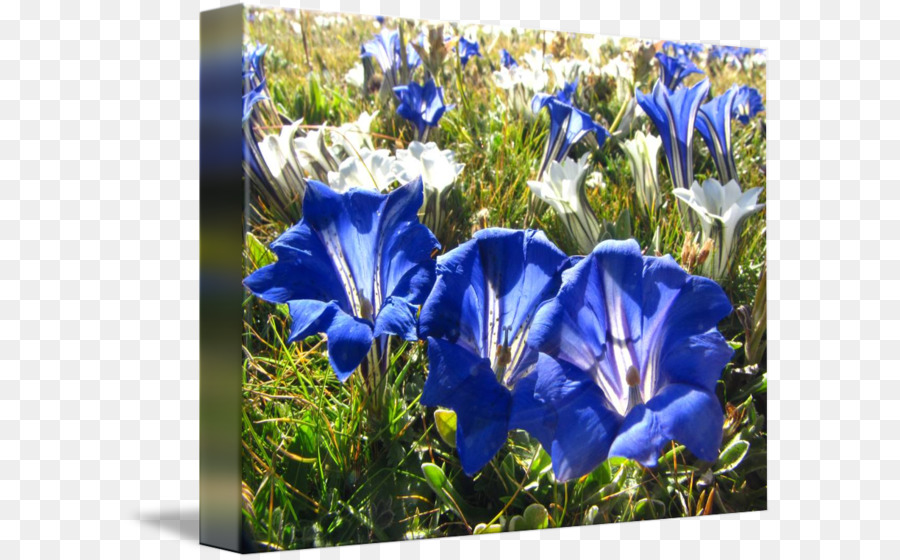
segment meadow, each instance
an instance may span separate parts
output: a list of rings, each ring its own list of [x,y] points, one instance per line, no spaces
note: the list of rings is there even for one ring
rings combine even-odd
[[[358,163],[343,165],[341,156],[380,166],[385,178],[369,165],[364,177],[385,193],[405,183],[402,162],[417,137],[451,152],[452,182],[428,196],[421,217],[441,243],[434,256],[444,255],[486,228],[538,229],[566,255],[584,255],[603,239],[634,239],[645,256],[670,255],[690,274],[714,277],[735,309],[717,327],[734,352],[714,387],[725,417],[716,459],[702,460],[677,441],[667,442],[654,468],[628,458],[610,457],[587,474],[559,482],[550,455],[527,430],[510,430],[503,446],[473,477],[463,471],[457,446],[455,413],[419,402],[430,371],[427,342],[390,336],[379,354],[381,377],[353,374],[340,382],[329,362],[324,334],[289,343],[292,321],[289,305],[267,302],[247,291],[244,303],[243,476],[245,536],[263,551],[752,511],[766,508],[766,219],[764,187],[732,239],[703,230],[685,193],[678,197],[664,148],[654,152],[642,182],[660,197],[651,203],[641,191],[626,145],[637,135],[663,134],[635,100],[635,89],[649,95],[660,78],[658,52],[687,56],[700,70],[683,76],[682,92],[708,78],[710,101],[736,85],[751,87],[765,97],[765,60],[761,53],[630,39],[616,39],[534,30],[519,30],[292,11],[248,9],[245,30],[249,52],[259,48],[265,82],[245,129],[254,143],[277,145],[277,137],[307,141],[295,169],[283,162],[283,173],[252,171],[245,250],[245,278],[277,260],[269,245],[302,218],[302,196],[289,198],[290,187],[312,178],[341,185],[358,177]],[[552,115],[531,105],[535,93],[554,94],[575,82],[566,99],[610,134],[604,141],[590,134],[573,144],[567,156],[580,165],[573,185],[584,194],[581,216],[559,212],[560,203],[537,195],[553,172],[540,173],[552,134]],[[764,113],[740,122],[728,115],[734,176],[743,192],[766,185],[766,134]],[[447,109],[426,134],[397,112],[402,99],[389,88],[431,78],[441,89]],[[413,42],[418,64],[403,56],[395,77],[388,77],[375,57],[360,57],[361,47],[386,30],[397,30],[401,54]],[[714,155],[694,133],[691,174],[698,183],[722,177]],[[271,152],[253,150],[259,166],[272,166]],[[478,55],[466,53],[471,43],[478,43]],[[731,246],[728,261],[716,260]]]

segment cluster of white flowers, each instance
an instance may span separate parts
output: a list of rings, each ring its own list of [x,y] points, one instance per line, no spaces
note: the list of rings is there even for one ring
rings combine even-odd
[[[501,89],[507,91],[510,104],[516,111],[528,114],[532,97],[537,93],[543,92],[548,85],[549,76],[544,67],[544,62],[552,60],[550,56],[541,58],[537,50],[532,48],[532,52],[521,57],[524,64],[520,64],[508,68],[502,67],[493,73],[494,82]]]
[[[422,208],[423,221],[436,232],[443,221],[442,201],[447,191],[455,185],[464,165],[456,162],[454,151],[440,149],[436,143],[411,142],[406,149],[398,149],[394,155],[387,149],[375,149],[371,133],[371,124],[378,111],[372,114],[362,113],[356,121],[345,123],[337,127],[310,127],[304,135],[300,133],[301,121],[284,126],[279,134],[266,135],[258,144],[262,159],[275,184],[287,194],[303,193],[304,179],[313,179],[325,182],[334,190],[342,193],[352,188],[362,188],[382,192],[390,191],[396,184],[405,184],[421,177],[426,198]]]
[[[756,203],[763,187],[752,188],[743,193],[737,182],[733,180],[723,186],[716,179],[706,179],[701,186],[696,180],[690,189],[677,188],[673,192],[674,196],[687,204],[699,219],[703,235],[703,241],[712,240],[714,247],[711,257],[703,264],[703,272],[715,280],[725,277],[737,256],[741,235],[747,218],[762,209],[765,205]]]
[[[395,181],[395,177],[393,168],[394,158],[387,149],[372,150],[368,148],[360,148],[357,153],[346,158],[340,163],[337,171],[329,171],[327,175],[329,185],[336,191],[342,193],[354,187],[358,187],[381,192],[386,192]]]

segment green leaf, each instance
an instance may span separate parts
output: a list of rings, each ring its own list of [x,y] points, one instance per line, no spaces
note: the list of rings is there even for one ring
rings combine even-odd
[[[427,484],[431,487],[441,502],[455,512],[462,520],[466,520],[466,513],[473,515],[481,513],[481,511],[468,505],[454,488],[442,469],[433,463],[423,463],[421,468]]]
[[[524,511],[523,515],[527,528],[532,529],[542,529],[548,526],[549,515],[546,509],[543,505],[535,503],[528,506]]]
[[[714,474],[718,475],[732,471],[739,466],[746,456],[750,446],[749,442],[741,440],[733,441],[733,442],[722,451],[716,464]]]
[[[257,269],[275,262],[275,255],[251,233],[246,233],[245,245],[250,259]]]
[[[525,519],[520,515],[514,515],[510,520],[508,526],[508,531],[518,531],[527,529]]]
[[[440,438],[448,445],[455,449],[456,445],[457,418],[455,412],[448,410],[439,409],[434,411],[434,419]]]

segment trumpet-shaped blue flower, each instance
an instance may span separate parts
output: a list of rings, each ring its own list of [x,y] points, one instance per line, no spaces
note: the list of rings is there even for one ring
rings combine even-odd
[[[660,80],[669,90],[675,90],[688,75],[695,73],[703,74],[703,71],[685,54],[670,56],[663,52],[659,52],[655,55],[659,64],[660,74]]]
[[[464,37],[460,37],[457,48],[459,53],[460,61],[463,67],[465,67],[470,58],[475,56],[482,57],[479,44],[477,41],[469,41]]]
[[[748,56],[764,53],[763,49],[758,49],[754,48],[718,45],[710,47],[707,59],[714,60],[722,60],[727,63],[740,69],[745,60]]]
[[[536,94],[531,103],[532,112],[539,113],[544,107],[548,110],[550,118],[550,132],[538,175],[538,180],[541,180],[551,161],[562,162],[573,145],[590,133],[594,134],[600,147],[609,136],[608,131],[600,125],[594,122],[588,114],[551,95],[545,94]]]
[[[256,84],[265,81],[264,56],[268,48],[267,44],[257,44],[256,48],[246,44],[244,48],[242,59],[242,66],[245,79],[252,78]],[[250,87],[245,86],[245,94]]]
[[[399,30],[382,29],[374,38],[361,46],[361,57],[372,57],[377,61],[383,72],[387,86],[392,88],[398,81],[402,63]],[[407,65],[410,70],[414,69],[421,63],[421,59],[411,44],[407,43],[406,48]]]
[[[662,447],[670,440],[677,440],[702,460],[716,460],[722,435],[723,411],[713,390],[733,351],[716,326],[733,308],[720,286],[707,278],[688,275],[671,257],[643,257],[636,241],[605,241],[579,263],[563,273],[558,295],[538,311],[532,325],[528,343],[541,352],[533,373],[520,381],[514,389],[510,426],[529,430],[550,454],[557,479],[566,480],[586,474],[610,456],[632,458],[647,466],[655,466]]]
[[[637,102],[653,122],[662,140],[672,180],[676,188],[689,188],[693,181],[693,156],[692,149],[693,133],[699,108],[709,92],[709,81],[705,79],[690,87],[671,91],[660,82],[656,83],[650,95],[643,94],[640,90],[636,91]]]
[[[505,68],[510,68],[519,66],[517,62],[506,49],[501,49],[500,54],[500,59],[501,65]]]
[[[738,90],[738,86],[733,86],[709,102],[700,106],[696,122],[696,127],[707,146],[715,164],[720,181],[724,184],[737,179],[737,173],[732,150],[731,135],[731,125],[733,110],[733,106]]]
[[[732,118],[737,118],[741,123],[745,125],[749,123],[751,118],[760,112],[765,111],[765,107],[762,101],[759,91],[754,88],[744,85],[737,90],[732,107]]]
[[[560,90],[556,92],[555,97],[562,102],[570,105],[574,105],[574,98],[578,83],[578,77],[572,82],[564,82],[564,86]]]
[[[245,123],[249,120],[255,105],[261,101],[268,99],[266,81],[264,80],[251,89],[242,97],[243,103],[243,113],[242,122]]]
[[[400,102],[396,113],[415,124],[417,131],[417,140],[424,141],[427,136],[428,129],[437,126],[440,119],[446,110],[451,109],[453,105],[445,106],[443,96],[443,88],[436,86],[434,80],[430,79],[423,86],[413,81],[404,86],[398,86],[393,89],[395,95]]]
[[[254,106],[261,101],[269,99],[264,64],[264,58],[268,45],[257,43],[256,47],[245,45],[242,55],[243,101],[243,113],[242,122],[246,123],[251,117]]]
[[[278,258],[276,263],[260,268],[244,280],[245,287],[265,301],[288,304],[292,320],[289,342],[295,342],[317,333],[327,334],[328,359],[338,379],[345,381],[367,355],[374,340],[392,334],[407,340],[416,340],[416,310],[427,296],[435,280],[435,263],[430,254],[440,245],[429,230],[418,221],[417,214],[423,200],[422,181],[418,179],[385,195],[362,189],[352,189],[340,195],[324,184],[309,180],[303,203],[303,219],[273,242],[270,247]]]
[[[483,467],[506,442],[512,403],[511,390],[526,378],[539,356],[525,344],[534,314],[540,305],[554,296],[560,282],[560,273],[570,260],[539,231],[491,228],[477,232],[474,238],[437,259],[438,278],[420,314],[420,335],[428,340],[429,372],[421,398],[422,405],[448,407],[457,412],[457,448],[464,471],[471,476]]]
[[[684,55],[691,57],[696,57],[703,53],[706,48],[706,46],[701,43],[685,43],[669,41],[665,41],[662,47],[664,51],[671,51],[675,56]]]

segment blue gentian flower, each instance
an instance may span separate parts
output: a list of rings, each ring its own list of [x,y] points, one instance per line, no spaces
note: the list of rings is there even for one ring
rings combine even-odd
[[[478,41],[470,41],[463,37],[460,37],[457,48],[458,48],[459,55],[462,66],[465,67],[470,58],[474,56],[482,57],[479,46]]]
[[[463,469],[470,476],[482,468],[506,442],[512,403],[511,390],[526,379],[539,356],[525,344],[534,314],[540,305],[554,296],[559,285],[561,272],[570,261],[541,231],[488,228],[477,232],[473,238],[438,259],[438,278],[420,314],[420,335],[428,340],[429,371],[421,398],[423,405],[449,407],[457,413],[457,447]]]
[[[738,119],[741,123],[745,125],[749,123],[750,119],[760,112],[765,111],[765,107],[762,101],[759,91],[754,88],[744,85],[739,88],[733,102],[732,109],[732,117]]]
[[[257,86],[253,88],[242,97],[243,101],[243,115],[242,122],[246,123],[249,119],[256,103],[268,99],[266,81],[262,80]]]
[[[264,64],[264,58],[268,45],[257,43],[256,47],[245,45],[242,53],[243,103],[243,115],[242,122],[247,123],[251,116],[255,105],[261,101],[270,99],[267,88]]]
[[[738,91],[738,86],[733,86],[709,102],[700,106],[696,122],[696,128],[706,144],[716,167],[721,183],[724,184],[737,179],[737,173],[732,151],[731,134],[731,122],[734,102]]]
[[[245,45],[242,60],[243,73],[245,78],[254,78],[256,84],[265,80],[264,57],[269,45],[257,43],[256,48],[249,45]],[[249,88],[244,88],[246,93]]]
[[[692,57],[695,57],[701,54],[706,48],[702,43],[685,43],[669,41],[665,41],[662,46],[663,50],[671,52],[675,55],[684,55]]]
[[[740,69],[745,58],[751,55],[762,53],[764,49],[758,49],[746,47],[738,47],[732,46],[716,45],[709,48],[708,58],[711,60],[722,60]]]
[[[289,342],[295,342],[317,333],[326,333],[329,363],[340,381],[346,380],[368,354],[374,341],[393,334],[409,341],[417,340],[416,323],[417,306],[424,302],[435,280],[435,262],[430,256],[440,245],[430,231],[418,221],[417,213],[424,199],[421,178],[384,195],[364,189],[352,189],[341,195],[320,182],[309,180],[303,203],[303,219],[270,244],[279,261],[259,269],[244,280],[244,284],[253,294],[269,302],[287,304],[292,318]]]
[[[690,58],[683,54],[675,56],[670,56],[662,52],[658,52],[655,56],[659,64],[660,74],[660,81],[670,90],[675,90],[687,76],[693,73],[704,73]]]
[[[514,389],[510,426],[524,429],[538,439],[551,456],[557,480],[566,480],[587,474],[610,456],[631,458],[647,466],[655,466],[662,448],[671,440],[677,440],[702,461],[715,461],[721,440],[724,414],[714,391],[723,369],[734,352],[716,326],[733,309],[723,290],[714,281],[685,273],[671,257],[643,257],[635,240],[601,242],[592,253],[564,273],[558,295],[535,314],[528,342],[541,353],[533,372],[518,383]]]
[[[446,110],[451,109],[454,105],[446,106],[443,97],[443,87],[437,87],[433,79],[429,79],[423,86],[415,82],[411,82],[404,86],[398,86],[393,88],[394,93],[400,102],[397,111],[399,115],[413,123],[417,129],[417,140],[424,141],[430,128],[436,127],[440,119]]]
[[[374,57],[381,68],[388,86],[392,88],[398,83],[402,62],[400,48],[399,30],[382,29],[374,38],[361,46],[361,57]],[[411,44],[407,43],[406,47],[407,65],[410,70],[416,68],[422,61]]]
[[[551,161],[562,162],[573,145],[579,141],[589,133],[594,133],[600,147],[609,136],[608,131],[600,125],[594,122],[588,114],[562,101],[556,97],[545,94],[536,94],[531,103],[532,112],[539,113],[542,109],[547,108],[550,118],[550,131],[547,144],[538,175],[538,180],[541,180]]]
[[[671,177],[676,188],[689,188],[693,181],[693,155],[692,148],[693,132],[698,111],[709,90],[709,81],[705,79],[693,86],[671,91],[660,81],[655,84],[650,96],[636,90],[637,102],[653,122],[663,142]]]
[[[556,92],[555,97],[562,102],[570,105],[574,105],[573,101],[576,91],[578,83],[578,77],[572,82],[565,82],[563,88]]]
[[[500,59],[501,65],[505,68],[510,68],[519,66],[517,62],[506,49],[501,49],[500,55]]]

